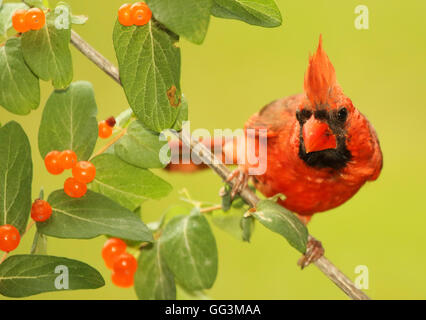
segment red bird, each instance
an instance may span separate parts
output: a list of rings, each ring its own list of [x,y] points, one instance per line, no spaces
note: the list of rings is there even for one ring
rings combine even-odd
[[[268,197],[281,193],[286,196],[284,201],[279,200],[284,207],[298,214],[304,223],[308,223],[313,214],[335,208],[348,200],[368,181],[376,180],[382,168],[382,154],[376,132],[365,116],[354,107],[351,100],[345,95],[336,80],[335,70],[322,46],[321,36],[316,54],[310,57],[304,80],[304,93],[295,95],[272,102],[250,118],[245,125],[245,130],[250,129],[267,129],[267,147],[266,158],[259,160],[267,163],[266,172],[260,175],[252,176],[256,189]],[[320,243],[313,240],[308,243],[307,253],[301,263],[302,267],[315,260],[324,253]],[[242,185],[247,182],[248,168],[257,166],[245,163],[228,178],[240,177],[233,191],[241,190]],[[225,153],[231,150],[235,159],[235,142],[225,145]],[[259,148],[259,132],[255,137],[254,145]]]
[[[253,177],[256,188],[268,197],[281,193],[287,197],[281,202],[283,206],[301,216],[304,221],[308,222],[313,214],[335,208],[348,200],[368,181],[377,180],[382,167],[382,154],[376,132],[365,116],[354,107],[351,100],[345,95],[336,80],[335,70],[322,46],[321,36],[317,51],[310,59],[304,80],[304,93],[281,99],[267,105],[247,121],[244,129],[267,129],[267,169],[263,175]],[[249,165],[244,166],[246,172]]]
[[[247,121],[244,129],[267,129],[267,146],[266,159],[259,159],[267,162],[266,173],[253,177],[255,188],[268,197],[281,193],[286,196],[284,201],[279,200],[284,207],[298,214],[304,223],[308,223],[313,214],[335,208],[348,200],[368,181],[376,180],[381,172],[383,160],[377,134],[367,118],[354,107],[352,102],[343,92],[336,80],[335,70],[322,46],[321,36],[316,54],[310,57],[304,80],[304,93],[281,99],[267,105]],[[324,252],[320,242],[312,238],[308,244],[307,253],[299,262],[302,268],[319,258]],[[251,164],[245,164],[238,169],[246,175]],[[259,134],[255,136],[255,145],[259,147]],[[235,171],[229,179],[236,176]],[[247,181],[246,177],[240,181]]]

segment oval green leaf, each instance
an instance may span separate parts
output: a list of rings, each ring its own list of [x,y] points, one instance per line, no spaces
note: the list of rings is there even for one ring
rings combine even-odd
[[[159,244],[157,242],[142,249],[139,257],[138,266],[138,270],[136,271],[134,283],[135,291],[139,299],[144,300],[176,300],[176,287],[173,274],[168,267],[161,253]]]
[[[71,53],[69,47],[71,36],[71,30],[70,25],[66,26],[59,23],[59,21],[64,21],[64,14],[68,14],[68,21],[70,21],[69,8],[63,4],[54,10],[50,11],[46,14],[46,24],[39,30],[33,30],[23,33],[22,38],[22,51],[26,62],[33,72],[41,79],[47,81],[51,80],[54,87],[58,89],[66,88],[71,83],[73,76],[72,62]]]
[[[136,167],[129,164],[112,154],[103,154],[94,158],[92,161],[96,168],[96,176],[94,181],[90,184],[90,188],[95,191],[105,195],[130,210],[134,211],[143,202],[148,199],[159,199],[169,194],[172,189],[171,185],[148,170]]]
[[[204,40],[208,29],[210,18],[210,11],[212,4],[212,0],[175,0],[171,1],[167,0],[146,0],[146,1],[153,13],[155,18],[163,24],[169,29],[180,36],[184,37],[195,44],[201,44]]]
[[[152,131],[145,128],[143,124],[139,121],[134,121],[129,126],[125,135],[115,143],[114,148],[115,153],[123,160],[135,166],[143,168],[162,168],[166,165],[160,161],[160,151],[167,143],[167,141],[160,141],[160,137],[158,133]]]
[[[0,293],[5,296],[17,298],[26,297],[44,292],[68,290],[89,289],[95,289],[104,286],[105,283],[100,273],[95,269],[85,263],[75,260],[59,257],[43,255],[15,255],[6,259],[0,266]]]
[[[308,239],[308,231],[305,225],[298,219],[296,215],[290,212],[280,205],[273,201],[269,200],[260,200],[256,206],[256,212],[251,213],[260,223],[269,229],[283,236],[289,243],[289,244],[302,253],[306,253],[306,246]]]
[[[282,19],[281,14],[274,0],[215,0],[211,10],[212,15],[221,18],[240,20],[249,24],[265,27],[276,27],[282,25]]]
[[[22,115],[28,114],[39,106],[40,100],[40,90],[38,78],[34,75],[25,62],[21,50],[21,39],[17,38],[9,38],[4,46],[0,46],[0,105],[9,111],[15,114]]]
[[[96,237],[100,235],[107,235],[123,239],[138,241],[152,241],[152,235],[148,228],[140,219],[137,215],[108,198],[95,192],[88,190],[85,196],[81,198],[71,198],[66,195],[63,190],[57,190],[48,196],[48,201],[52,207],[53,212],[51,218],[45,222],[37,223],[38,231],[46,235],[61,238],[88,239]]]
[[[73,150],[77,155],[79,160],[87,160],[91,155],[94,149],[98,135],[98,127],[96,118],[97,108],[95,100],[93,86],[88,82],[80,81],[72,83],[66,90],[58,90],[53,92],[50,96],[43,111],[38,137],[38,142],[40,154],[44,158],[46,154],[53,150],[63,151],[64,150]]]
[[[120,78],[130,106],[138,119],[142,121],[146,128],[158,132],[172,127],[177,117],[181,103],[180,74],[180,65],[181,61],[180,50],[176,44],[178,40],[177,36],[169,32],[152,19],[149,23],[141,27],[134,26],[130,27],[123,26],[117,21],[113,35],[114,45],[119,66]]]
[[[24,131],[18,123],[12,121],[0,128],[0,225],[6,224],[10,224],[14,226],[19,230],[21,234],[24,232],[27,222],[31,206],[31,195],[32,173],[33,166],[32,164],[30,143]]]
[[[164,230],[160,240],[161,249],[168,266],[172,271],[179,283],[189,290],[198,290],[210,288],[213,284],[217,276],[218,260],[218,256],[215,238],[205,217],[197,211],[189,215],[183,215],[175,217],[169,221]]]

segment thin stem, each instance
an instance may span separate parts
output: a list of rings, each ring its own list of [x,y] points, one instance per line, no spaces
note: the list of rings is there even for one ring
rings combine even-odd
[[[357,300],[369,300],[368,296],[354,285],[350,279],[346,276],[333,264],[324,256],[314,263],[318,268],[346,294],[351,298]],[[119,77],[118,69],[85,41],[73,30],[71,37],[71,43],[90,60],[117,82],[121,85]],[[225,181],[230,174],[230,170],[202,144],[198,144],[198,141],[194,141],[190,137],[176,133],[180,140],[192,149],[196,146],[201,149],[197,154],[213,171]],[[250,206],[255,207],[259,199],[247,186],[239,194]],[[226,183],[232,186],[236,183],[236,178]]]
[[[204,208],[201,208],[200,211],[202,213],[208,213],[213,211],[220,210],[222,209],[222,205],[217,205],[213,206]]]
[[[0,264],[4,262],[3,261],[7,258],[8,254],[8,252],[4,252],[2,257],[0,261]]]
[[[122,137],[126,134],[127,130],[127,128],[124,128],[106,144],[90,158],[90,160],[99,155],[103,153],[115,143]]]

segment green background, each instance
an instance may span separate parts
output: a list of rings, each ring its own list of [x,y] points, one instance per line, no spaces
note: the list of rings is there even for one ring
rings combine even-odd
[[[405,1],[365,0],[361,2],[369,8],[370,30],[356,30],[354,8],[361,3],[353,0],[293,1],[277,0],[285,21],[280,28],[266,29],[247,25],[241,22],[212,18],[208,35],[203,45],[198,46],[182,40],[182,88],[189,102],[191,128],[241,128],[248,117],[268,102],[301,91],[309,53],[315,50],[321,32],[325,49],[334,65],[339,83],[356,106],[370,119],[378,133],[384,155],[384,168],[377,182],[367,184],[355,197],[337,209],[315,216],[309,226],[310,232],[324,243],[327,257],[352,279],[357,276],[354,271],[357,265],[366,265],[369,270],[369,289],[365,292],[375,299],[426,299],[426,243],[424,198],[426,171],[426,127],[424,123],[426,116],[425,90],[426,82],[426,1]],[[214,299],[346,299],[345,295],[313,265],[300,272],[296,265],[299,254],[280,237],[257,225],[251,244],[239,242],[215,227],[219,254],[219,271],[216,283],[206,294]],[[100,252],[105,239],[101,237],[88,241],[51,239],[48,244],[49,254],[82,260],[100,270],[107,282],[106,286],[96,291],[78,291],[42,294],[33,298],[42,299],[132,299],[136,297],[133,289],[119,289],[111,284],[109,271],[104,267]],[[68,0],[75,14],[88,14],[89,20],[85,26],[75,26],[75,30],[109,59],[116,63],[112,42],[112,32],[118,8],[124,0]],[[218,191],[222,182],[209,170],[192,175],[159,173],[174,185],[175,189],[169,197],[160,201],[152,201],[143,205],[144,221],[151,221],[159,217],[163,209],[179,201],[179,190],[186,186],[193,198],[214,203],[219,203]],[[94,84],[100,119],[117,114],[128,106],[122,89],[73,48],[74,80],[88,80]],[[37,147],[37,131],[42,111],[41,107],[27,116],[15,116],[0,108],[0,120],[3,124],[12,119],[19,121],[31,139],[34,167],[33,197],[43,185],[47,193],[61,187],[67,173],[55,178],[46,172]],[[16,253],[29,252],[33,231],[24,238]],[[53,89],[49,83],[42,83],[42,107]]]

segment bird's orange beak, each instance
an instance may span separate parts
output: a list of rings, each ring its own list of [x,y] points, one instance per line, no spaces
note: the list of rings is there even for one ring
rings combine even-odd
[[[336,138],[330,129],[328,124],[311,117],[303,126],[303,138],[305,146],[306,153],[324,150],[329,149],[333,149],[337,147]]]

